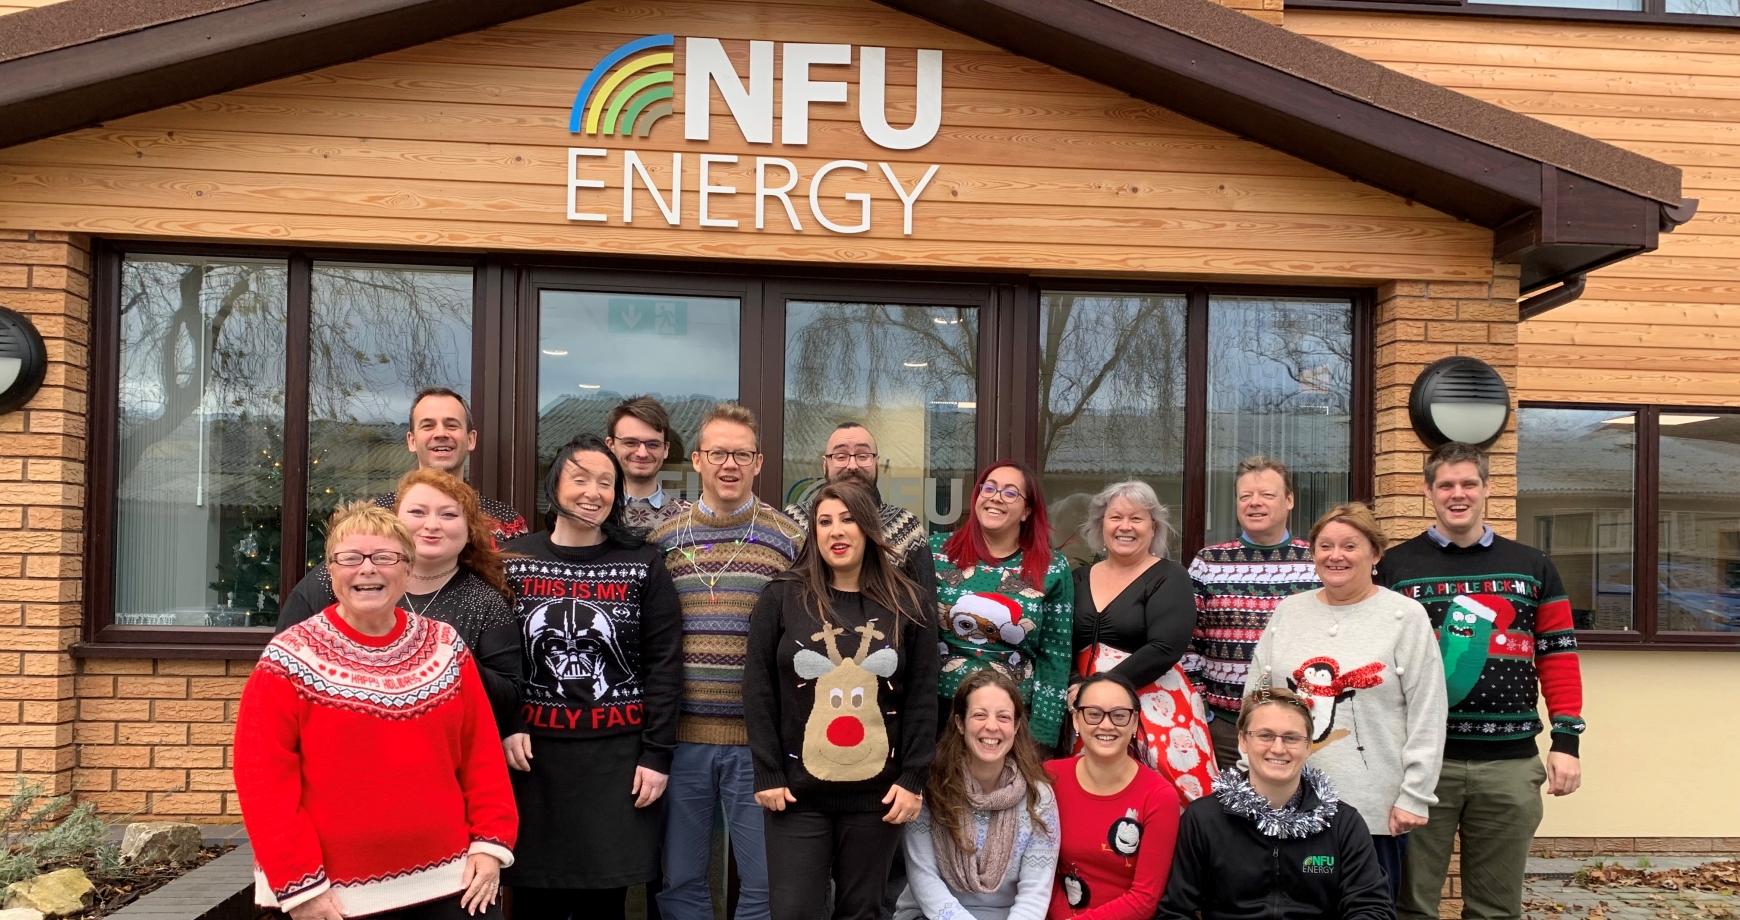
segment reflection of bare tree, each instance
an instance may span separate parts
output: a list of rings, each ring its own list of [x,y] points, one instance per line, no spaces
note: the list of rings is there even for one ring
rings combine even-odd
[[[1350,410],[1352,359],[1351,317],[1345,302],[1316,303],[1218,298],[1213,306],[1213,329],[1210,337],[1211,411],[1235,411],[1254,414],[1296,412],[1346,415]]]
[[[1163,297],[1060,294],[1046,297],[1043,307],[1040,365],[1040,473],[1044,471],[1083,413],[1129,417],[1129,423],[1098,426],[1094,438],[1131,441],[1130,445],[1108,443],[1109,453],[1121,455],[1125,447],[1144,442],[1152,448],[1173,442],[1177,419],[1172,409],[1183,403],[1184,317],[1182,300]]]
[[[977,378],[977,316],[974,310],[857,303],[801,304],[807,314],[795,328],[789,345],[787,395],[803,401],[862,405],[872,410],[881,407],[880,390],[894,389],[970,400]],[[969,389],[960,394],[963,381]],[[800,321],[794,309],[793,323]]]
[[[427,386],[457,386],[470,377],[469,329],[472,307],[469,274],[323,265],[316,268],[313,281],[315,305],[311,318],[311,417],[349,422],[397,419],[398,409],[387,405],[393,396],[403,396]]]

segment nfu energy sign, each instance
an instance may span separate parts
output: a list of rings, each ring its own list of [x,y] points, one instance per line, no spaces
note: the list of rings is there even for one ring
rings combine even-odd
[[[915,150],[931,142],[940,128],[942,104],[942,53],[938,50],[916,50],[916,113],[911,126],[896,128],[888,122],[886,110],[887,48],[841,44],[783,43],[777,48],[782,68],[778,107],[779,145],[799,148],[809,144],[811,104],[849,102],[848,82],[818,78],[812,67],[852,65],[855,51],[859,70],[857,93],[859,123],[867,139],[888,150]],[[656,124],[673,115],[677,81],[674,34],[660,34],[629,41],[605,56],[580,85],[569,117],[569,133],[600,137],[647,138]],[[747,85],[717,38],[684,39],[683,122],[685,140],[709,142],[715,89],[746,143],[773,145],[775,129],[775,42],[750,41]],[[659,186],[636,149],[568,148],[567,217],[575,221],[608,221],[610,214],[579,210],[582,190],[607,188],[605,180],[580,178],[579,158],[621,156],[621,221],[634,223],[637,184],[668,225],[681,226],[684,216],[683,153],[672,153],[669,188]],[[807,179],[790,159],[754,155],[754,228],[765,229],[770,209],[801,233],[807,228],[792,197]],[[856,210],[856,220],[845,224],[824,213],[825,182],[832,173],[871,175],[872,167],[859,160],[831,160],[807,177],[808,215],[825,230],[845,234],[868,232],[874,215],[871,196],[863,191],[843,193],[844,209],[832,200],[834,217]],[[693,198],[699,227],[737,228],[740,221],[711,214],[719,199],[740,194],[738,186],[713,184],[712,169],[739,163],[739,155],[702,153]],[[933,163],[908,186],[887,162],[875,164],[901,203],[903,234],[912,235],[913,207],[940,167]]]

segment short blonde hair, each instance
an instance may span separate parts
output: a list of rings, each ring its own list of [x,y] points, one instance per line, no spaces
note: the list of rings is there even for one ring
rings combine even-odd
[[[1357,502],[1349,502],[1334,507],[1320,517],[1314,524],[1309,533],[1309,542],[1314,546],[1321,531],[1332,522],[1345,524],[1360,532],[1380,555],[1387,549],[1388,539],[1380,527],[1373,512],[1367,505]]]
[[[414,539],[410,531],[394,513],[380,507],[368,500],[357,500],[339,507],[330,518],[326,535],[326,548],[327,562],[331,560],[332,548],[351,536],[372,536],[393,538],[400,543],[408,560],[416,559]]]
[[[1265,687],[1248,694],[1244,697],[1236,722],[1236,730],[1241,733],[1245,731],[1255,711],[1262,706],[1271,705],[1289,707],[1292,712],[1303,717],[1305,723],[1307,738],[1315,734],[1313,716],[1307,704],[1294,693],[1283,687]]]
[[[700,421],[697,430],[695,452],[701,451],[706,429],[713,423],[723,421],[742,425],[750,429],[754,438],[756,450],[759,450],[759,426],[753,411],[737,403],[719,402],[707,411]]]

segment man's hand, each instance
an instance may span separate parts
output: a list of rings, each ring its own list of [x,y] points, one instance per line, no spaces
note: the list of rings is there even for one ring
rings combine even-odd
[[[532,758],[530,738],[529,734],[523,732],[510,735],[503,739],[504,754],[508,765],[512,768],[527,773],[531,768],[529,762]]]
[[[309,900],[292,908],[288,912],[292,920],[343,920],[343,915],[340,910],[335,894],[330,889]]]
[[[1390,833],[1393,837],[1405,834],[1428,823],[1428,819],[1397,807],[1392,807],[1388,823]]]
[[[1581,774],[1580,759],[1570,754],[1555,751],[1548,753],[1546,763],[1548,779],[1548,791],[1555,796],[1569,795],[1577,791],[1581,784]]]
[[[775,788],[755,793],[755,798],[758,804],[769,810],[777,812],[783,811],[787,803],[795,803],[796,799],[787,786]]]
[[[662,795],[665,790],[668,779],[668,775],[643,766],[637,766],[631,794],[636,796],[635,808],[644,808],[656,802]]]

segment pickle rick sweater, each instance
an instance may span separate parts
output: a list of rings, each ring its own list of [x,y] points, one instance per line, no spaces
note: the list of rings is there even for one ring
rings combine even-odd
[[[394,629],[380,638],[359,634],[331,609],[274,637],[244,687],[236,726],[234,780],[255,854],[256,903],[286,911],[330,890],[347,918],[393,910],[459,893],[468,854],[486,852],[511,866],[519,819],[489,701],[469,651],[449,624],[398,611]]]
[[[1492,533],[1470,547],[1456,547],[1430,530],[1387,551],[1378,565],[1378,581],[1424,605],[1437,632],[1445,670],[1449,705],[1446,759],[1487,761],[1539,757],[1535,737],[1547,728],[1537,710],[1539,698],[1544,697],[1550,720],[1552,751],[1577,755],[1583,730],[1581,674],[1570,604],[1556,568],[1543,552]]]

